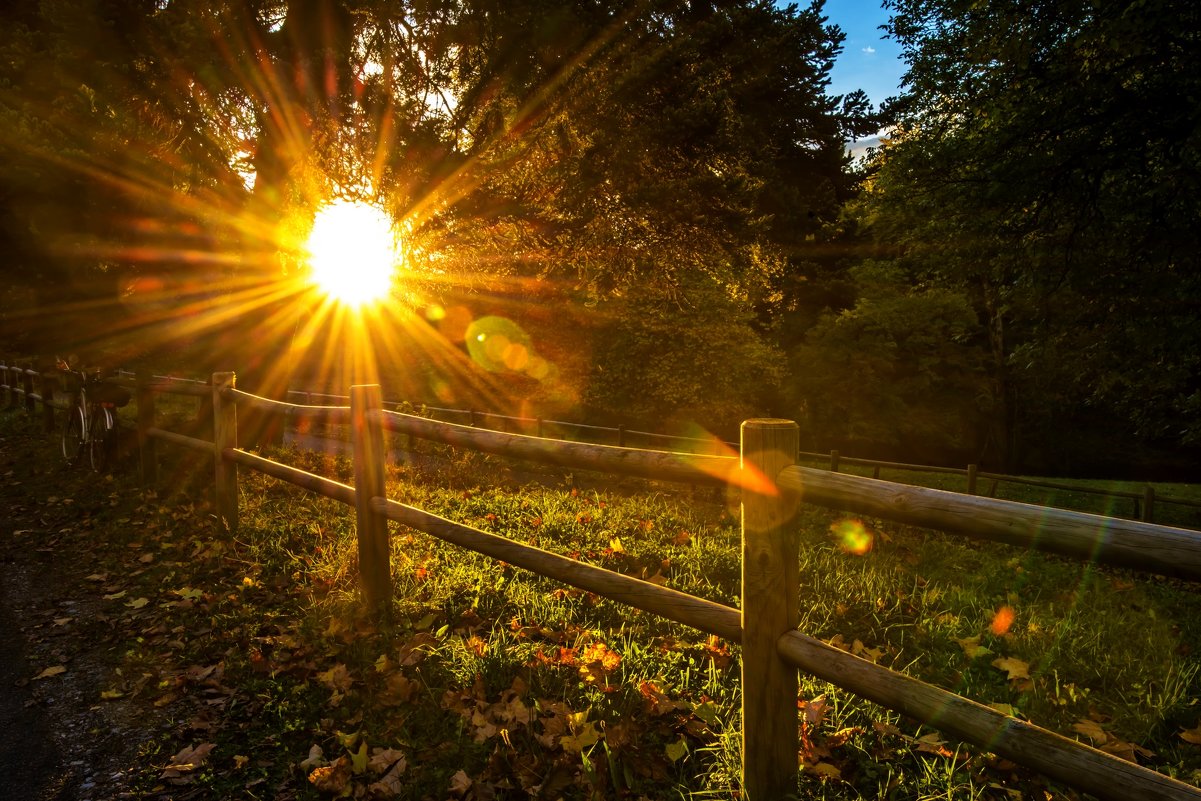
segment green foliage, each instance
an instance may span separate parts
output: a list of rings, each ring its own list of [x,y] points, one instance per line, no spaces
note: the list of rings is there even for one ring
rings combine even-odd
[[[700,423],[732,433],[743,419],[762,413],[773,388],[780,384],[784,370],[783,356],[762,339],[736,301],[709,293],[691,293],[674,298],[658,298],[647,293],[620,304],[611,303],[613,322],[597,336],[596,364],[588,384],[587,404],[605,416],[621,420],[635,420],[660,428],[666,423]]]
[[[984,356],[978,344],[977,316],[965,296],[953,290],[934,287],[914,287],[894,265],[867,261],[850,272],[860,294],[853,308],[825,314],[808,334],[804,344],[795,353],[791,365],[808,436],[820,447],[841,446],[861,452],[883,446],[908,446],[905,452],[971,451],[980,424],[980,414],[988,412],[989,398],[983,370]]]
[[[1199,153],[1193,107],[1179,99],[1196,93],[1198,77],[1185,54],[1196,49],[1201,23],[1196,4],[1179,1],[1030,4],[997,0],[980,3],[892,0],[890,29],[906,53],[908,93],[893,107],[899,123],[880,154],[856,215],[910,272],[940,285],[957,288],[971,299],[986,325],[998,426],[991,439],[1001,454],[1020,460],[1022,447],[1097,417],[1113,432],[1112,420],[1130,420],[1127,434],[1175,445],[1197,442],[1197,307],[1188,299],[1197,295]]]

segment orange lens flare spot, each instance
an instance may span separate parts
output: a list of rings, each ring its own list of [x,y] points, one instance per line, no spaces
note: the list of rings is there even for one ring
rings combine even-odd
[[[312,282],[328,296],[351,306],[360,306],[385,298],[390,292],[398,263],[398,241],[392,221],[384,210],[374,205],[350,201],[337,201],[318,210],[307,244]]]
[[[874,538],[871,532],[867,530],[863,523],[856,519],[843,519],[832,524],[830,530],[835,537],[840,547],[844,552],[856,555],[864,555],[870,551],[874,542]]]
[[[1015,620],[1016,615],[1013,609],[1008,606],[1002,606],[997,611],[990,625],[990,629],[993,634],[999,636],[1003,635],[1009,631]]]

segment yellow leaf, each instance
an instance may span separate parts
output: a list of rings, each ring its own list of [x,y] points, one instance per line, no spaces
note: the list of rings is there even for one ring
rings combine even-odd
[[[807,773],[812,773],[823,779],[833,780],[837,780],[841,779],[841,772],[839,768],[831,764],[823,762],[818,762],[811,765],[806,765],[803,770]]]
[[[235,769],[241,769],[248,763],[250,759],[248,756],[240,755],[236,755],[233,757],[235,765]]]
[[[123,590],[115,593],[109,594],[103,596],[104,600],[114,600],[122,598],[126,595],[126,591]]]
[[[353,681],[345,664],[339,663],[329,670],[317,673],[316,678],[332,690],[341,692],[345,692],[350,689]]]
[[[980,644],[981,637],[978,635],[973,637],[958,639],[956,641],[969,659],[973,659],[979,656],[989,655],[993,653],[990,649]]]
[[[600,734],[595,727],[595,722],[588,722],[578,729],[573,721],[572,728],[576,734],[562,736],[559,742],[564,751],[570,753],[580,753],[586,748],[595,744],[600,740]]]
[[[621,538],[614,538],[610,540],[610,548],[614,553],[621,554],[625,554],[626,552],[620,539]]]
[[[1197,745],[1201,745],[1201,722],[1197,726],[1190,730],[1185,730],[1180,733],[1179,736],[1184,741]]]
[[[1109,736],[1096,721],[1089,719],[1082,719],[1070,727],[1075,731],[1087,737],[1096,745],[1104,744],[1109,740]]]
[[[677,742],[669,743],[665,748],[666,755],[671,762],[675,763],[687,755],[688,751],[687,741],[682,737]]]
[[[369,758],[369,751],[367,743],[365,739],[361,744],[357,752],[351,755],[351,759],[352,769],[355,774],[363,774],[367,769]]]
[[[1028,663],[1014,658],[1006,657],[1002,657],[992,661],[992,665],[1006,672],[1008,680],[1013,681],[1021,679],[1030,679],[1028,671],[1029,667]]]
[[[62,674],[67,671],[66,667],[60,665],[47,668],[33,678],[35,680],[57,676]]]
[[[139,598],[131,600],[126,603],[126,606],[136,609],[140,609],[144,607],[148,604],[148,599],[144,597],[139,597]]]
[[[102,700],[112,700],[122,698],[124,694],[119,689],[109,689],[101,692],[100,696]]]

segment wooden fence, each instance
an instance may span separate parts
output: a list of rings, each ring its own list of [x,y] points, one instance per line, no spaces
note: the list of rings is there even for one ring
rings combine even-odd
[[[891,483],[796,465],[798,429],[790,420],[747,420],[741,427],[740,457],[711,456],[578,443],[490,431],[385,410],[378,385],[352,386],[349,407],[299,405],[264,399],[239,390],[233,373],[216,373],[211,384],[185,384],[144,379],[135,382],[142,477],[149,485],[157,482],[156,442],[165,441],[212,455],[215,505],[223,528],[238,529],[238,466],[261,472],[354,507],[358,534],[360,581],[366,603],[382,608],[392,600],[387,521],[394,521],[508,563],[741,644],[743,689],[743,798],[772,799],[795,793],[798,749],[797,705],[798,668],[960,739],[1103,799],[1201,799],[1201,790],[848,653],[798,631],[798,535],[791,519],[796,503],[805,502],[1195,581],[1201,579],[1201,539],[1192,531]],[[384,432],[398,432],[455,446],[554,464],[664,480],[738,486],[742,493],[743,574],[741,611],[484,532],[386,498]],[[237,415],[239,407],[351,427],[354,487],[282,464],[237,447]],[[155,427],[155,394],[187,394],[211,405],[212,442]],[[21,373],[27,409],[35,399],[30,371]]]
[[[963,476],[966,494],[996,497],[999,487],[1004,483],[1131,501],[1131,518],[1154,523],[1156,505],[1171,505],[1201,510],[1201,501],[1158,495],[1152,485],[1146,484],[1141,491],[1105,489],[983,471],[975,464],[968,464],[964,468],[916,464],[847,456],[834,449],[826,453],[797,450],[797,461],[828,463],[830,471],[837,472],[845,466],[871,468],[873,478],[879,479],[882,471],[936,473]],[[739,443],[724,441],[716,437],[700,437],[644,431],[622,426],[605,426],[541,418],[506,415],[485,411],[435,406],[420,404],[423,415],[436,419],[440,416],[468,426],[535,435],[600,439],[625,448],[637,442],[647,447],[660,447],[720,455],[738,451]],[[287,395],[299,404],[346,404],[350,396],[303,390],[289,390]],[[151,376],[157,382],[204,385],[202,381],[167,374]],[[407,405],[404,401],[386,400],[384,406],[396,410]],[[118,371],[119,375],[132,379],[133,373]],[[981,491],[980,481],[988,482],[988,489]]]

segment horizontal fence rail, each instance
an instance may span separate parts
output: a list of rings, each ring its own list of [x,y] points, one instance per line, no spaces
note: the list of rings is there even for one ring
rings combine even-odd
[[[795,791],[797,755],[796,669],[802,669],[859,695],[1103,799],[1201,799],[1199,789],[833,647],[797,630],[797,533],[790,517],[798,501],[933,529],[1201,581],[1201,534],[1181,529],[886,482],[795,465],[795,423],[775,420],[744,422],[740,457],[697,455],[570,442],[485,430],[384,410],[378,385],[352,387],[349,408],[288,404],[236,390],[233,373],[217,373],[210,384],[142,378],[135,382],[144,480],[153,481],[154,442],[163,441],[212,454],[215,468],[214,496],[224,526],[237,529],[237,464],[355,508],[360,551],[359,568],[365,599],[376,607],[391,600],[386,521],[393,521],[507,563],[743,644],[743,794],[753,798],[776,798]],[[385,497],[383,432],[390,431],[490,453],[572,467],[662,479],[734,485],[743,490],[743,551],[742,611],[478,530]],[[350,425],[355,481],[354,487],[286,465],[237,447],[236,413],[238,408]],[[154,426],[154,394],[184,394],[211,405],[213,441],[187,436]],[[34,395],[28,384],[38,372],[21,371],[25,398]]]
[[[777,644],[781,656],[794,666],[888,708],[929,724],[943,732],[1102,798],[1114,801],[1201,799],[1201,790],[1172,778],[1013,717],[963,697],[878,665],[793,630],[782,635]]]
[[[608,472],[653,479],[701,484],[724,485],[736,478],[737,458],[704,456],[665,451],[656,451],[581,443],[490,431],[394,412],[383,412],[382,424],[387,430],[450,445],[498,455],[520,458],[547,464]]]
[[[923,528],[935,529],[1064,555],[1196,581],[1201,580],[1201,532],[1071,511],[954,493],[794,466],[781,472],[779,486],[798,495],[802,502],[873,516]]]
[[[999,484],[1003,483],[1131,501],[1133,505],[1133,518],[1152,523],[1155,507],[1169,505],[1201,510],[1201,501],[1160,495],[1148,484],[1142,491],[1087,487],[1061,482],[980,471],[975,464],[964,468],[906,463],[846,456],[836,450],[825,453],[797,450],[797,460],[829,462],[831,470],[837,471],[844,466],[871,467],[874,478],[879,478],[881,470],[957,475],[965,476],[967,494],[977,494],[977,480],[991,481],[987,496],[995,496]],[[663,442],[668,445],[695,444],[697,448],[690,452],[707,452],[713,455],[727,455],[737,452],[738,443],[723,441],[717,438],[648,432],[628,428],[507,415],[493,412],[407,403],[399,400],[387,400],[383,406],[399,411],[401,407],[414,407],[432,415],[453,415],[463,424],[475,427],[488,420],[498,420],[521,427],[541,438],[549,428],[562,431],[595,432],[611,436],[619,446],[627,446],[631,437],[646,442]],[[338,423],[336,416],[323,419],[319,413],[305,410],[314,406],[313,400],[348,404],[349,395],[302,390],[288,390],[288,397],[305,398],[305,403],[282,408],[261,407],[262,411],[287,413],[291,419],[304,419],[333,425]],[[159,391],[202,397],[208,393],[208,382],[174,375],[148,374],[153,386]],[[10,366],[0,363],[0,385],[7,385],[7,370],[14,375],[48,375],[26,367]],[[118,369],[114,375],[125,386],[134,386],[137,373]],[[19,377],[10,391],[22,392]],[[40,399],[40,394],[34,393],[28,404]],[[315,408],[338,409],[338,405],[318,406]],[[10,406],[18,406],[15,396],[10,398]],[[263,402],[280,403],[262,397]]]

